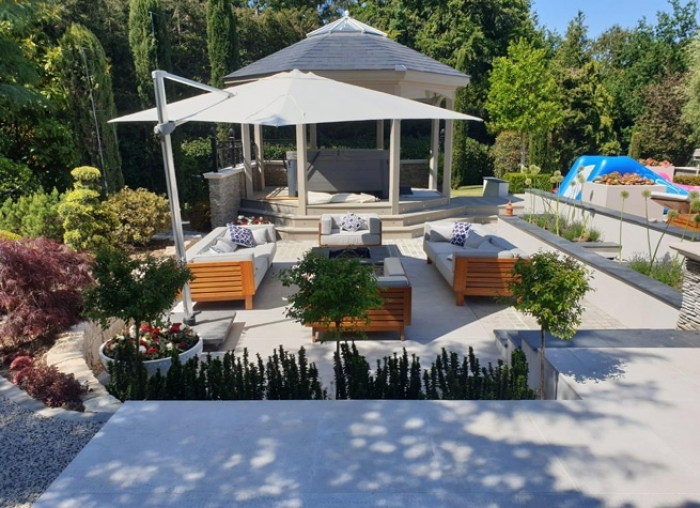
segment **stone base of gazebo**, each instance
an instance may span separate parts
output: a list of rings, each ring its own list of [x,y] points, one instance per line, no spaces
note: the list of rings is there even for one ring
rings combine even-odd
[[[361,202],[320,202],[319,193],[310,192],[305,214],[300,212],[297,198],[289,195],[288,187],[281,185],[269,185],[268,176],[270,172],[266,167],[265,179],[269,186],[254,191],[250,197],[246,196],[245,174],[241,166],[204,174],[209,183],[212,227],[218,227],[232,221],[239,215],[265,217],[273,223],[282,239],[301,241],[317,239],[319,217],[325,213],[343,213],[349,211],[360,213],[375,213],[382,218],[384,239],[418,237],[422,235],[424,222],[453,218],[483,223],[504,212],[509,198],[499,196],[475,198],[448,198],[436,190],[404,185],[402,179],[402,189],[412,192],[399,195],[398,213],[392,212],[390,200],[384,199]],[[260,182],[254,177],[253,186],[259,187]]]

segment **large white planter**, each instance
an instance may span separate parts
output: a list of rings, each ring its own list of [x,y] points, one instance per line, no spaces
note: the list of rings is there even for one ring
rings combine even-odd
[[[171,358],[161,358],[163,359],[151,360],[147,360],[143,362],[149,376],[154,375],[159,369],[162,375],[167,373],[171,365]],[[191,349],[179,354],[179,359],[182,364],[186,363],[189,359],[199,354],[203,351],[203,338],[200,336],[198,341]],[[105,355],[103,351],[105,344],[102,344],[99,349],[99,356],[102,364],[106,371],[108,370],[108,366],[113,360]]]
[[[624,212],[644,218],[648,212],[649,219],[664,220],[663,207],[643,197],[642,193],[645,191],[654,192],[663,192],[666,188],[661,185],[606,185],[601,183],[585,182],[583,186],[582,195],[582,201],[614,210],[619,211],[623,210],[623,202],[624,200]],[[628,199],[623,200],[620,193],[623,191],[627,191],[629,195]],[[645,203],[647,207],[647,211],[645,214]]]

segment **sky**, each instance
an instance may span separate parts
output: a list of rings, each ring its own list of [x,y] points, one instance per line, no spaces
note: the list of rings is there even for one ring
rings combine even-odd
[[[634,28],[642,17],[646,17],[648,24],[656,24],[658,10],[669,13],[673,11],[667,0],[533,0],[533,10],[538,13],[540,24],[563,35],[569,23],[576,15],[580,9],[584,14],[586,23],[589,29],[589,37],[596,38],[606,30],[616,24],[624,28]],[[687,1],[681,0],[681,5],[686,5]]]

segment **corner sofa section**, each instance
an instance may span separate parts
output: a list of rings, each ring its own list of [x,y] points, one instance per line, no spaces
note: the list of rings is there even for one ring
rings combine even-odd
[[[253,309],[253,298],[265,275],[271,266],[276,250],[276,232],[273,224],[243,226],[252,230],[256,243],[255,247],[238,246],[234,252],[226,252],[216,253],[210,249],[221,239],[230,239],[227,226],[216,228],[193,246],[186,253],[187,265],[195,278],[190,284],[190,290],[193,302],[204,302],[244,300],[246,310]]]
[[[323,214],[320,219],[318,227],[318,240],[319,246],[343,247],[348,246],[377,246],[382,245],[382,224],[381,220],[377,214],[370,213],[366,214],[356,214],[364,219],[363,226],[357,231],[347,231],[342,229],[340,225],[343,214]]]
[[[472,224],[464,247],[450,243],[451,234],[455,221],[438,221],[424,224],[423,249],[427,256],[427,262],[432,263],[454,291],[457,306],[463,305],[465,296],[510,296],[508,284],[512,279],[512,267],[517,259],[529,257],[525,252],[495,234],[484,225]]]
[[[412,287],[399,258],[384,258],[383,275],[377,276],[377,282],[383,302],[380,308],[368,310],[369,324],[360,323],[357,328],[365,332],[398,330],[401,342],[405,339],[405,326],[411,325],[412,307]],[[316,342],[318,332],[326,331],[330,328],[315,322],[312,326],[312,341]]]

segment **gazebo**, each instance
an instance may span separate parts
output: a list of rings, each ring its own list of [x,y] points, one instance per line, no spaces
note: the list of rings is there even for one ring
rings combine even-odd
[[[453,110],[454,91],[469,84],[469,76],[390,39],[382,32],[346,15],[308,34],[307,38],[232,73],[225,77],[226,86],[234,86],[283,72],[297,69],[339,81]],[[450,190],[452,154],[453,120],[445,120],[442,195],[449,200]],[[438,163],[440,120],[432,120],[428,183],[428,189],[438,190]],[[241,128],[248,196],[252,194],[250,126],[245,124]],[[256,125],[252,131],[257,149],[256,159],[261,162],[263,150],[262,125]],[[377,120],[376,149],[384,149],[384,120]],[[307,132],[310,149],[317,149],[317,125],[310,124]],[[400,142],[400,122],[392,122],[392,142]],[[391,214],[399,213],[398,197],[390,197]],[[306,203],[298,213],[306,214]],[[264,172],[259,177],[265,187]]]

